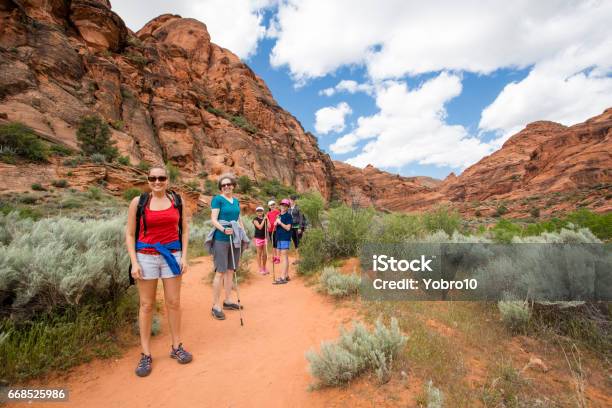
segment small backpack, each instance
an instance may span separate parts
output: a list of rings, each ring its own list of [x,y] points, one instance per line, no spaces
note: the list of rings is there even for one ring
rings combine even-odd
[[[147,228],[146,224],[145,209],[150,200],[151,196],[148,192],[143,192],[139,198],[136,216],[135,243],[138,241],[140,230],[140,224],[141,218],[144,229],[144,234],[146,235]],[[179,239],[182,245],[182,236],[183,208],[182,199],[180,195],[172,190],[169,190],[168,193],[170,197],[169,197],[175,208],[177,208],[179,212]],[[129,285],[134,285],[135,282],[131,274],[132,265],[131,261],[128,269],[129,281]]]

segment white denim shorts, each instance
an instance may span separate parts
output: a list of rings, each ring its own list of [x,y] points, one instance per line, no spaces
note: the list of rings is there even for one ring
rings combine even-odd
[[[138,252],[136,254],[138,263],[141,267],[142,273],[142,279],[154,279],[163,278],[161,279],[177,277],[181,275],[174,275],[166,261],[162,255],[145,254]],[[178,251],[173,253],[173,254],[179,265],[181,265],[181,251]]]

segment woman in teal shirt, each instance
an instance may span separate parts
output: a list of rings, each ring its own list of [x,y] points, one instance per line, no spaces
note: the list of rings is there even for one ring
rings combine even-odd
[[[233,263],[230,248],[230,235],[234,234],[231,227],[222,225],[220,221],[237,221],[242,229],[245,229],[240,218],[240,207],[238,199],[232,195],[237,182],[232,174],[224,174],[219,178],[218,185],[221,194],[215,196],[211,202],[211,220],[213,225],[216,229],[214,234],[213,253],[215,272],[215,276],[213,282],[213,306],[211,312],[213,317],[219,320],[225,320],[225,315],[222,309],[233,310],[239,310],[240,306],[231,300],[234,269],[239,263],[241,248],[233,247],[234,258]],[[225,299],[221,307],[220,301],[221,283],[222,281],[225,291]]]

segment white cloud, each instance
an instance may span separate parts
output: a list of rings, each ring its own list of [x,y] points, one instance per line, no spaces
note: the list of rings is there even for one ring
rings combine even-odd
[[[358,6],[350,0],[289,0],[280,4],[271,35],[278,39],[270,57],[272,66],[287,65],[295,79],[300,81],[332,73],[341,66],[357,64],[366,66],[369,75],[374,79],[397,78],[408,75],[445,70],[463,70],[482,73],[489,73],[501,67],[525,67],[550,58],[563,49],[581,44],[586,49],[599,43],[612,35],[612,24],[608,24],[612,14],[612,2],[592,0],[581,1],[553,0],[542,2],[523,0],[509,2],[502,0],[484,2],[475,0],[458,2],[454,0],[427,2],[416,0],[360,1]]]
[[[360,167],[370,164],[383,168],[398,167],[414,162],[459,168],[466,167],[492,151],[490,146],[469,135],[464,127],[445,123],[446,112],[444,105],[463,91],[459,76],[444,72],[413,90],[409,90],[406,84],[400,81],[387,81],[377,86],[376,93],[376,103],[380,111],[374,115],[359,118],[356,129],[338,139],[331,147],[332,152],[340,154],[357,150],[359,141],[370,140],[356,155],[346,161]]]
[[[319,95],[331,96],[336,93],[343,92],[347,92],[353,94],[359,92],[363,92],[368,94],[372,94],[374,90],[374,85],[367,83],[359,83],[353,80],[341,80],[335,87],[323,89],[324,90],[319,91]]]
[[[350,107],[346,102],[342,102],[337,105],[319,109],[315,114],[316,119],[315,126],[316,133],[325,134],[332,132],[342,132],[345,128],[345,117],[353,112]]]
[[[178,14],[184,17],[194,18],[206,24],[213,42],[230,50],[241,58],[247,58],[255,53],[259,40],[265,36],[266,29],[263,25],[261,11],[275,4],[277,0],[208,0],[202,1],[176,0],[171,2],[160,0],[150,0],[146,2],[135,0],[113,1],[113,8],[132,30],[136,31],[153,18],[165,13]]]
[[[479,126],[484,131],[497,131],[501,136],[497,143],[502,143],[510,136],[520,130],[528,123],[538,120],[548,120],[570,125],[583,121],[602,112],[606,108],[612,106],[612,65],[612,38],[598,46],[585,50],[573,48],[535,66],[526,78],[519,82],[506,85],[495,101],[483,110]]]

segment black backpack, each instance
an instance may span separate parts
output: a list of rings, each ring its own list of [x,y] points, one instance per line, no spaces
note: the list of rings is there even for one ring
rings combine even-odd
[[[146,225],[145,209],[150,200],[151,196],[148,192],[144,192],[139,198],[136,216],[135,243],[137,242],[140,231],[140,224],[141,218],[144,229],[144,234],[146,235],[147,226]],[[179,212],[179,240],[182,246],[182,237],[183,207],[181,195],[169,189],[168,193],[175,208],[177,208]],[[129,281],[129,285],[134,285],[135,282],[131,274],[132,265],[131,261],[128,269]]]

